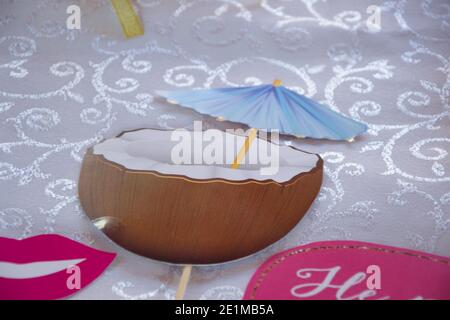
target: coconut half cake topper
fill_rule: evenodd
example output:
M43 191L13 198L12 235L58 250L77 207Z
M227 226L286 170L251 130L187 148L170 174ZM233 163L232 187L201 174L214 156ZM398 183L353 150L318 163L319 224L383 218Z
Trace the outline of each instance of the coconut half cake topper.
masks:
M173 131L142 129L123 133L115 138L108 139L88 150L83 161L79 184L79 194L81 203L88 216L95 220L114 241L133 252L158 260L185 265L176 298L183 297L193 264L207 264L224 262L244 257L264 248L283 237L294 227L307 211L320 189L323 171L323 162L320 156L289 147L277 145L279 164L279 170L270 176L260 174L264 171L260 164L247 165L247 161L256 148L273 149L275 144L257 136L257 131L276 129L282 133L296 136L337 140L350 140L367 129L365 125L343 116L282 86L281 81L277 80L271 85L237 88L159 92L167 101L191 108L199 112L247 124L252 127L247 136L235 135L211 129L202 134L221 136L224 141L232 140L237 142L231 146L225 142L223 153L233 155L222 160L221 164L186 164L174 163L173 151L176 147L172 138ZM208 145L192 150L191 156L195 158L204 153Z
M108 217L117 223L108 234L114 241L136 253L158 260L183 264L211 264L237 259L251 254L278 240L294 227L309 207L320 188L322 177L322 159L317 155L308 153L286 146L275 146L268 141L257 138L248 149L247 157L255 153L258 148L279 148L279 167L274 175L265 175L263 169L270 169L270 165L252 164L244 164L236 169L231 168L232 160L224 158L222 164L174 164L172 153L178 143L172 139L173 131L142 129L123 133L115 138L106 139L89 150L84 158L79 183L79 193L82 206L92 219ZM245 137L210 129L202 134L221 136L228 146L232 141L235 147L244 144ZM205 143L199 151L203 154L211 143ZM193 138L196 132L185 132ZM192 158L197 157L196 151L192 150Z
M192 264L207 264L225 262L247 256L268 246L281 238L295 226L307 211L320 189L322 179L323 161L318 155L304 152L288 146L279 146L258 137L249 145L239 167L232 168L237 147L245 145L247 137L212 129L199 134L221 137L224 148L222 164L175 164L172 153L178 143L172 139L173 131L141 129L135 131L125 132L114 138L107 139L88 150L84 158L79 179L79 198L84 211L97 224L103 224L103 230L112 240L129 250L147 257L167 262L188 265L182 284L186 285ZM274 174L267 175L264 170L271 170L271 165L251 164L249 157L261 150L278 150L278 168ZM200 154L204 155L210 143L204 143L201 148L194 148L191 155L193 160ZM185 132L193 138L198 132ZM225 157L230 153L234 157Z

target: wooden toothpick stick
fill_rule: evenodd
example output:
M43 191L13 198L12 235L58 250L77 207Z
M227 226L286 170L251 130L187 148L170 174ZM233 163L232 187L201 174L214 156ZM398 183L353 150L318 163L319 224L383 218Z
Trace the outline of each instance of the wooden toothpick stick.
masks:
M175 297L176 300L182 300L184 296L186 289L187 285L189 281L192 268L192 265L185 265L183 269L179 284Z

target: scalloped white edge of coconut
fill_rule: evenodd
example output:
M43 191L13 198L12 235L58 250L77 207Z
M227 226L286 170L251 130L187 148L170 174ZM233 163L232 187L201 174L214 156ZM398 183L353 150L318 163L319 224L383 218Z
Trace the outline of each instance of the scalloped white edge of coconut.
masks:
M231 168L231 164L237 152L244 143L246 137L214 129L203 131L203 133L222 135L223 141L229 141L234 140L234 152L230 152L229 159L223 156L224 164L176 164L172 161L171 154L174 146L181 141L172 141L172 131L167 131L148 129L125 132L118 137L107 139L93 147L93 154L102 155L108 160L131 170L148 171L155 171L162 174L173 175L180 175L195 179L212 179L216 178L237 181L251 179L259 181L268 180L273 180L280 183L288 181L298 174L311 171L316 166L319 159L318 155L304 152L284 145L280 146L259 138L255 138L248 151L240 167L236 169ZM265 144L265 148L279 147L279 165L276 174L262 174L260 167L268 168L271 164L249 164L249 158L251 154L257 152L257 148ZM202 147L191 147L192 158L197 153L202 152L207 145L211 143L203 141ZM186 131L193 138L194 131ZM223 153L227 153L225 143Z

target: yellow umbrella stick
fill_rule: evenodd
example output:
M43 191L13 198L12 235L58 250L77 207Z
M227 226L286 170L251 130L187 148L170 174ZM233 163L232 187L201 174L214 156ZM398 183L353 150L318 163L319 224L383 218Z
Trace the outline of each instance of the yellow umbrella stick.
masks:
M114 9L118 17L123 31L126 38L130 38L142 35L144 34L143 26L141 20L134 10L132 5L131 0L111 0Z
M248 151L251 145L251 144L257 135L257 130L258 129L252 128L249 133L249 134L246 138L244 143L234 160L231 166L231 168L236 169L238 169L241 163Z

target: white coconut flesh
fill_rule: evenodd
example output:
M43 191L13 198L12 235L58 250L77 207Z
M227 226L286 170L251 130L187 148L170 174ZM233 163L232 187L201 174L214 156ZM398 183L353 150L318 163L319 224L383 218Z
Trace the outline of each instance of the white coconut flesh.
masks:
M104 140L93 147L93 154L102 155L108 160L131 170L152 171L168 175L180 175L195 179L222 179L234 181L242 181L250 179L259 181L272 180L280 183L288 181L298 174L310 171L316 167L319 157L315 154L308 153L286 146L281 146L256 137L251 144L246 155L241 161L241 165L236 170L230 167L245 141L246 137L214 129L207 130L202 132L182 131L167 131L147 129L141 129L135 131L125 132L121 136Z

